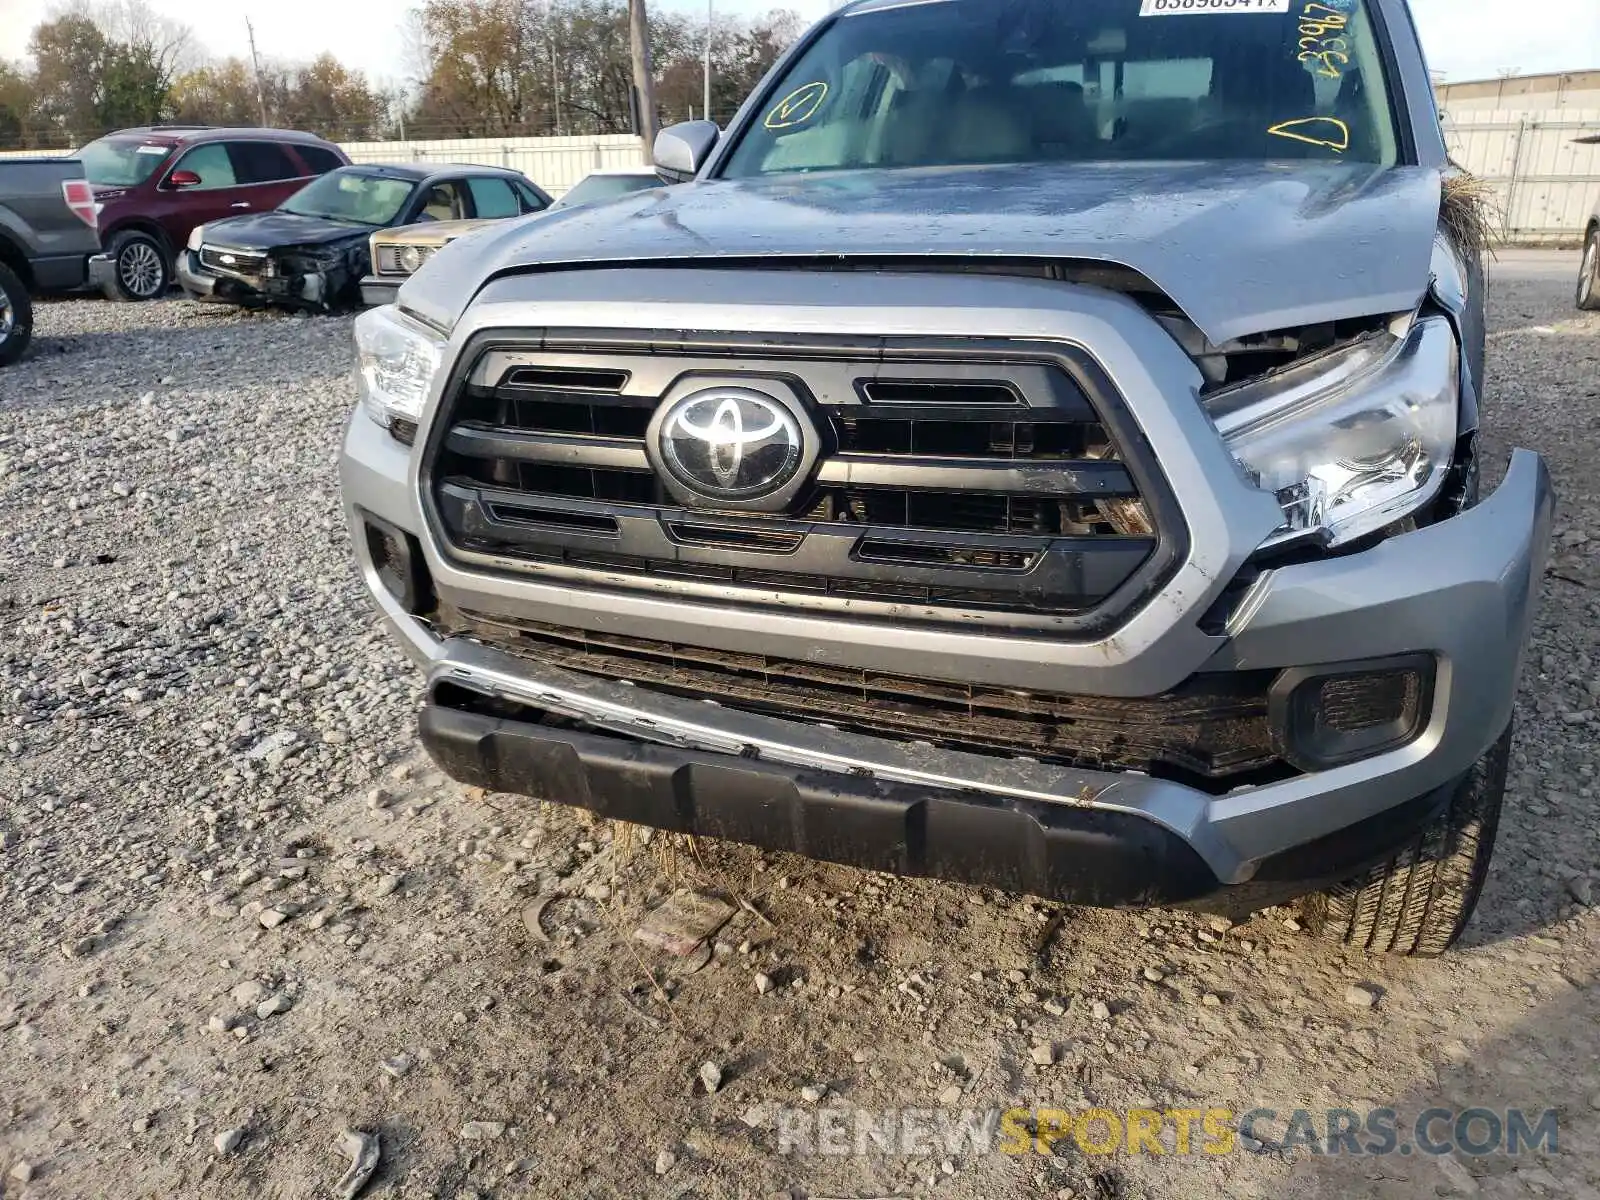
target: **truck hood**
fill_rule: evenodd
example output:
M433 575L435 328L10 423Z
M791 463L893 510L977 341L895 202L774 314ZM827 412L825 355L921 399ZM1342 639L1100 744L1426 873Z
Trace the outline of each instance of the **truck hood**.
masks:
M333 246L346 241L365 242L376 230L371 226L275 211L229 218L205 224L204 241L206 245L235 249L264 251L287 247Z
M491 277L524 271L649 263L758 266L779 258L905 260L909 268L928 257L1074 261L1121 265L1141 273L1169 296L1213 342L1316 322L1409 310L1426 290L1440 203L1440 174L1429 168L1378 168L1366 163L1220 163L1050 164L891 170L878 169L687 184L521 222L458 247L445 270L423 270L401 292L400 303L441 328L450 328Z

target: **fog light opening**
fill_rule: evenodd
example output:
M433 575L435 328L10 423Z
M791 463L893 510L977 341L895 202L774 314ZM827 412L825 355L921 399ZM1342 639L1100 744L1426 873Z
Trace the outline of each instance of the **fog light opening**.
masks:
M367 551L375 572L384 589L411 615L423 615L435 611L437 604L432 583L420 545L412 535L364 513L362 517Z
M1405 746L1418 737L1431 716L1436 668L1435 660L1426 654L1285 672L1273 686L1270 704L1274 736L1282 756L1303 771L1319 771L1356 762Z

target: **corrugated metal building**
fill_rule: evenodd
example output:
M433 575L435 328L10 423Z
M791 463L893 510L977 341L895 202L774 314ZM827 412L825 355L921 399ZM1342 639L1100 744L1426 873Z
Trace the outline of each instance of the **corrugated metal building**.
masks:
M1600 190L1600 145L1588 139L1600 139L1600 70L1440 83L1436 89L1453 158L1462 166L1494 184L1497 193L1500 222L1505 238L1516 243L1577 244Z
M1600 69L1587 71L1507 77L1491 79L1440 83L1436 89L1441 109L1452 115L1510 110L1543 112L1560 109L1600 110Z

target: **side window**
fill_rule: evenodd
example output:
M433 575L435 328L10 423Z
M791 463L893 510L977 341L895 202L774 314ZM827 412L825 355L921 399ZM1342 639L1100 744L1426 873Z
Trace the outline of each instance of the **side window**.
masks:
M467 180L478 219L498 219L518 216L521 212L521 204L509 181L498 177L472 177Z
M450 221L464 219L466 214L465 198L462 192L462 183L458 180L445 180L429 186L422 211L419 215L421 220Z
M201 179L201 183L191 190L207 190L233 187L237 185L236 173L226 145L222 143L213 143L195 147L186 153L175 165L174 169L192 172Z
M296 144L294 148L307 167L316 175L321 175L345 165L333 152L323 147L300 144Z
M245 185L277 182L298 177L299 170L283 149L276 144L268 142L235 142L227 144L238 182Z
M520 182L513 184L522 204L522 212L526 214L540 212L546 209L549 205L549 200L531 187Z

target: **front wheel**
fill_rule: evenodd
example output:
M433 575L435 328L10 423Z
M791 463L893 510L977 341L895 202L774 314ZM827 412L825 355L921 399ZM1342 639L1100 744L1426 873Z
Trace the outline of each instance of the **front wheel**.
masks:
M173 277L173 268L163 247L158 240L149 234L137 231L123 231L112 238L106 249L114 264L113 276L104 286L105 295L111 300L144 301L158 299L167 292Z
M0 366L10 365L20 357L31 341L33 315L30 296L22 281L10 267L0 261Z
M1590 233L1586 244L1577 287L1576 302L1578 308L1587 311L1600 311L1600 227Z
M1476 908L1488 871L1502 810L1512 733L1509 729L1455 787L1447 807L1391 859L1346 882L1302 901L1302 914L1311 930L1351 946L1374 952L1426 958L1442 955L1460 938Z

